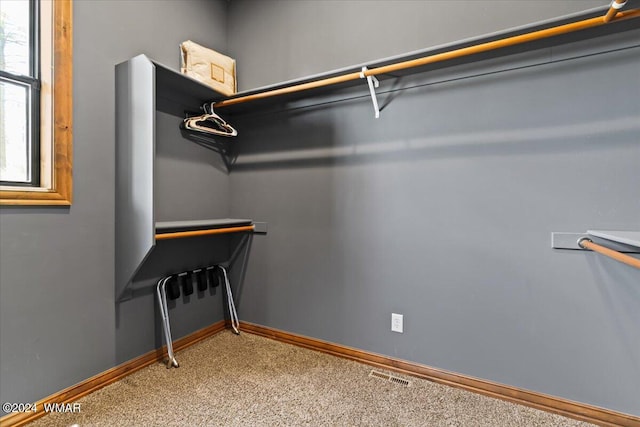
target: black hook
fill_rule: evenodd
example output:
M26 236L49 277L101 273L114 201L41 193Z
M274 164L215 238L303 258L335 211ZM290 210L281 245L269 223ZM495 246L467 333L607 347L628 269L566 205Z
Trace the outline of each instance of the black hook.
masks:
M178 275L178 280L183 291L184 295L189 295L193 294L194 290L193 288L193 284L190 277L189 278L188 273L182 273Z
M172 276L168 281L167 286L168 284L168 290L167 294L170 299L174 300L180 297L180 289L175 276Z
M199 292L203 292L207 290L208 286L206 278L205 272L203 269L193 270L193 276L197 286L197 289Z
M209 286L213 287L214 288L218 286L219 286L219 280L216 266L212 266L207 268L207 279Z

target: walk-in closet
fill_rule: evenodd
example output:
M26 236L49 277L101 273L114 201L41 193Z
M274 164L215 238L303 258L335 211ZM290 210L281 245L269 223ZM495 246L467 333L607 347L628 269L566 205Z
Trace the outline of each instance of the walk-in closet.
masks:
M28 1L39 22L52 22L31 35L32 63L44 65L45 30L52 33L53 84L12 72L14 1L0 0L0 19L5 19L0 86L31 84L57 107L37 113L53 117L51 151L42 144L41 179L52 174L50 190L3 180L0 195L0 393L2 425L488 425L640 425L640 0L505 1L205 0L128 1L54 0L49 17L45 0ZM55 176L63 165L70 173L69 195L47 202L41 194L55 191ZM56 73L62 40L69 51L66 93L61 91ZM0 135L9 142L11 125L6 98ZM69 156L60 156L55 139L66 131ZM68 122L58 121L58 105L67 105L73 113Z

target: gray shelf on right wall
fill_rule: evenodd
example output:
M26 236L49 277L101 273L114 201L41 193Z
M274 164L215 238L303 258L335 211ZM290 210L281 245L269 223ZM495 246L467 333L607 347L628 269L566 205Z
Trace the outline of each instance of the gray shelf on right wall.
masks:
M601 230L588 230L587 233L592 236L597 237L619 243L637 247L640 248L640 231L623 231Z

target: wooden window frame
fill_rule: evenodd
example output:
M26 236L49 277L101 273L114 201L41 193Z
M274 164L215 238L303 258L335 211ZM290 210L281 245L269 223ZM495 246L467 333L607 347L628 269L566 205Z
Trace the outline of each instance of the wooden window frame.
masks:
M50 95L42 92L41 97L49 97L54 112L41 123L42 134L48 131L52 133L49 147L42 146L40 161L41 165L33 165L41 168L41 183L39 187L0 187L0 205L31 205L70 206L72 201L72 61L72 0L54 0L53 5L53 78L53 82ZM43 104L48 100L40 98Z

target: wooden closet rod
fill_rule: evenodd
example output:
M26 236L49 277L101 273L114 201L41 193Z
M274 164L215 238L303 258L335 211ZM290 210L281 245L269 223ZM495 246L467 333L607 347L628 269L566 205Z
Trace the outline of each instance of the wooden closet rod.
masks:
M578 243L579 246L583 248L588 249L606 256L633 267L640 269L640 260L630 256L608 248L595 243L589 239L583 237Z
M485 52L547 38L600 26L606 25L606 17L596 17L541 30L501 39L441 53L366 70L349 73L342 75L282 88L270 90L260 93L242 96L221 101L215 103L215 108L222 108L233 105L276 96L298 92L360 79L364 77L391 73L402 70ZM617 20L636 18L640 17L640 10L630 10L632 11L614 13ZM613 10L617 10L612 6L607 15Z
M156 240L162 240L180 238L192 237L208 235L221 234L226 234L247 231L254 231L255 227L254 225L249 225L251 226L246 226L223 228L200 230L173 232L156 234L155 236Z

